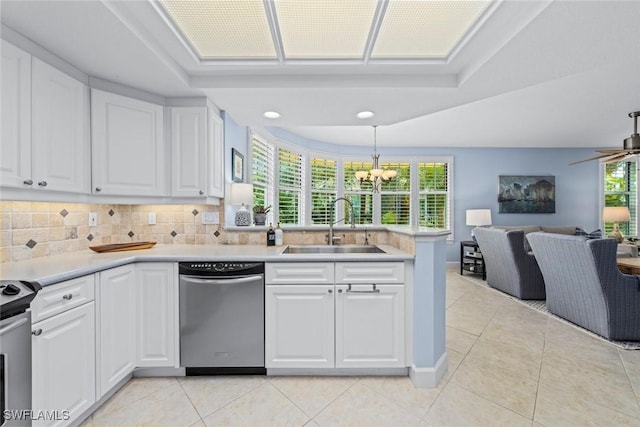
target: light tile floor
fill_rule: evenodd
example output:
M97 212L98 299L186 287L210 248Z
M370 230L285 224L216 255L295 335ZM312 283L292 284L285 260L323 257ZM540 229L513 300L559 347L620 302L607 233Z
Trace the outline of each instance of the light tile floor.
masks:
M87 420L82 426L303 426L530 426L640 426L640 351L623 350L517 302L498 292L472 283L451 269L447 274L447 343L450 369L436 389L416 389L405 377L268 377L251 376L221 377L134 378Z

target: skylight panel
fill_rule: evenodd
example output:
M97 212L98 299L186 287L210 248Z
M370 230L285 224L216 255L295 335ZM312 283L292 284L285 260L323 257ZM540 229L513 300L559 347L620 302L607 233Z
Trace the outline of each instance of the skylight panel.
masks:
M491 1L478 0L460 1L390 0L371 54L371 58L406 58L410 59L425 58L446 58L453 50L482 14Z
M218 0L214 1L182 0L159 0L170 17L201 59L276 59L277 55L272 38L268 20L263 1L259 0Z
M377 0L275 0L274 4L280 31L285 59L334 59L363 58L367 42L377 6Z

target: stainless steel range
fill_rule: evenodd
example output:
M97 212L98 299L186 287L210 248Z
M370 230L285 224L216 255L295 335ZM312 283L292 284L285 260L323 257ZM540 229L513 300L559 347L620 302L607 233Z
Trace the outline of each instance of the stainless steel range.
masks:
M27 309L41 287L38 283L13 280L1 280L0 285L0 427L19 426L31 426L31 345L31 314Z

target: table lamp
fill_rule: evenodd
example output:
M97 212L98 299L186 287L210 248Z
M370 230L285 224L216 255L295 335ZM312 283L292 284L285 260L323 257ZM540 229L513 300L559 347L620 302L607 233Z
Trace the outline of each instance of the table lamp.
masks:
M251 213L247 210L246 205L249 205L253 203L253 185L245 183L235 183L231 185L231 205L242 205L235 215L235 226L249 226L251 223Z
M466 225L474 227L479 226L484 226L492 224L491 213L491 209L472 209L470 210L466 210ZM477 241L472 229L471 234L473 241Z
M622 243L623 237L619 229L619 222L630 222L630 212L628 207L604 207L602 215L603 222L614 222L614 227L613 231L609 235L609 236L616 239L618 243Z

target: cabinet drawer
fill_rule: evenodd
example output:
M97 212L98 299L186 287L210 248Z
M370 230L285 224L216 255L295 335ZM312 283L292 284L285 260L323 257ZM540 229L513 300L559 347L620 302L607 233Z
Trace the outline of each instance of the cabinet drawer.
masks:
M66 281L53 285L45 287L39 292L31 304L32 316L32 322L35 323L90 301L94 300L95 284L94 274L89 275Z
M368 262L353 262L349 263L335 263L336 284L347 283L377 283L404 283L404 262L380 262L376 263Z
M334 274L334 263L317 263L268 263L265 267L265 278L266 284L333 284Z

